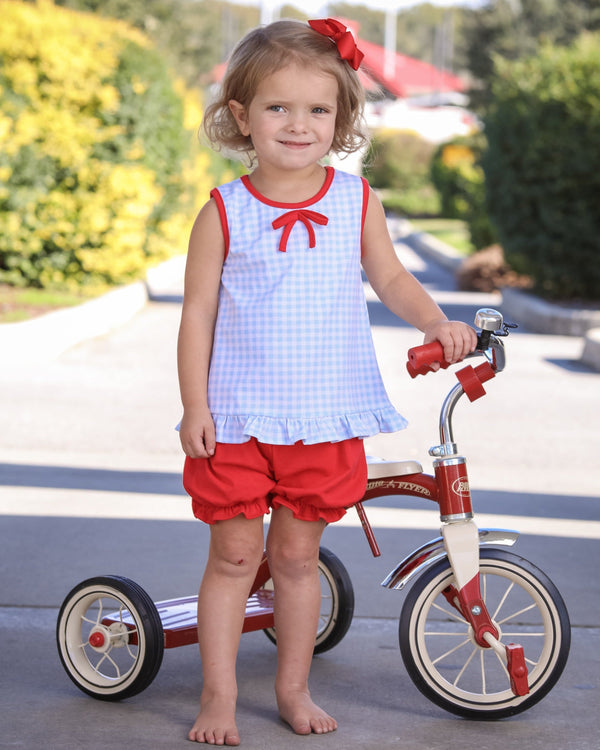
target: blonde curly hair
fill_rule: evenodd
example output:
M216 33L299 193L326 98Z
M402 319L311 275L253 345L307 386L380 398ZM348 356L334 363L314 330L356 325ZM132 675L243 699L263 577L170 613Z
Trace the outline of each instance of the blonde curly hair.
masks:
M293 64L335 76L338 86L337 115L331 151L338 154L355 152L369 141L363 115L365 99L364 91L357 74L339 55L337 48L331 39L319 33L306 24L293 20L280 20L263 27L259 27L249 32L236 46L230 58L217 98L207 107L203 120L203 128L212 146L218 150L225 149L247 157L251 164L255 155L251 137L242 134L229 108L229 100L235 100L247 108L253 99L260 83L264 78Z

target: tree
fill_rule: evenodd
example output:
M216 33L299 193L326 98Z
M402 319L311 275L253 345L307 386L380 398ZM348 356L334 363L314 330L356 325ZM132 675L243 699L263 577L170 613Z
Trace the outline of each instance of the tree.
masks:
M56 4L123 20L142 31L151 38L172 69L189 84L197 84L206 80L213 67L224 60L240 37L250 28L258 24L259 12L256 7L236 6L216 0L143 0L55 0Z
M484 109L491 97L490 84L494 74L494 57L510 60L517 60L534 55L542 44L569 45L583 30L600 30L600 0L495 0L482 7L466 11L464 18L463 41L467 67L477 83L472 97L478 109Z

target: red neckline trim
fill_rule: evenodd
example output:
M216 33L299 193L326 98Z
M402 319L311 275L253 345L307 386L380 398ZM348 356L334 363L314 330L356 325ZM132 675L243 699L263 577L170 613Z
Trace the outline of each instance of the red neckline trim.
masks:
M326 176L322 186L316 195L304 201L297 203L287 203L271 200L260 193L252 184L248 174L241 177L242 182L248 191L256 198L263 203L273 207L293 209L294 208L303 208L313 204L322 199L329 189L335 174L334 167L326 166Z

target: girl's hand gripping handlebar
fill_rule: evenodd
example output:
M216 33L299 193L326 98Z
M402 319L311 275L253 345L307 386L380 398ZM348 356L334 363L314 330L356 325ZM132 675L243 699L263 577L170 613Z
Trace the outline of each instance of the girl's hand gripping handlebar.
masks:
M408 351L407 369L412 378L418 375L424 375L434 370L432 364L437 362L443 370L451 365L443 359L443 348L438 341L415 347ZM497 370L487 361L476 367L467 366L455 373L469 400L473 401L486 394L482 384L495 376Z
M476 368L464 368L477 372L478 380L484 382L494 376L495 373L504 369L505 362L503 345L498 337L508 335L508 328L517 327L513 324L505 324L500 313L492 309L484 308L477 312L475 319L475 326L480 329L476 351L466 357L478 356L485 356L487 362ZM407 370L412 378L432 372L438 369L446 369L451 364L444 359L443 348L439 340L411 348L408 352ZM462 382L461 374L465 370L461 370L457 375ZM439 367L433 367L437 363Z

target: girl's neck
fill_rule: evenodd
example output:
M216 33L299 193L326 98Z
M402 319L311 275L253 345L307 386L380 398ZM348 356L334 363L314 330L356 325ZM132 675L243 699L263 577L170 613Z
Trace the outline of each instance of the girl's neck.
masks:
M318 163L305 170L298 170L282 172L262 169L259 164L249 176L252 186L267 199L284 203L300 203L310 199L320 191L326 179L326 169Z

